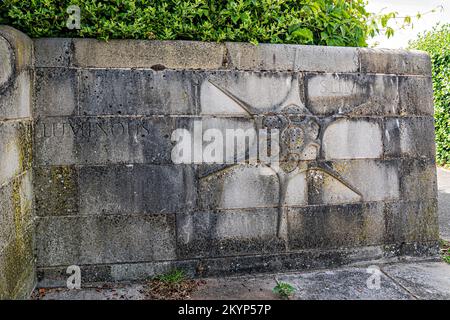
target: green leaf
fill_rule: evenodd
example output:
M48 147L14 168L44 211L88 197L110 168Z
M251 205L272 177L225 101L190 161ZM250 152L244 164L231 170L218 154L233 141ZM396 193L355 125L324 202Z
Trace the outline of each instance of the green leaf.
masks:
M306 40L308 42L312 42L314 37L313 32L310 30L306 28L300 28L292 32L292 36L296 38L298 38Z

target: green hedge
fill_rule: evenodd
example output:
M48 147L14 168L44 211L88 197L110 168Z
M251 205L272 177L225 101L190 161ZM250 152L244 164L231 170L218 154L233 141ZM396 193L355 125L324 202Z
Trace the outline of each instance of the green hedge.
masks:
M310 44L336 46L366 46L366 39L378 31L377 24L372 20L373 16L365 10L366 0L251 0L120 0L98 1L88 0L4 0L0 7L0 24L8 24L24 32L32 37L90 37L102 39L124 38L137 39L181 39L211 41L227 41ZM72 31L65 27L68 16L66 10L69 5L78 5L81 10L81 30Z
M432 73L434 94L435 114L436 131L437 161L439 165L450 165L450 24L435 27L432 31L420 35L418 40L409 44L413 48L426 51L430 54L432 62Z

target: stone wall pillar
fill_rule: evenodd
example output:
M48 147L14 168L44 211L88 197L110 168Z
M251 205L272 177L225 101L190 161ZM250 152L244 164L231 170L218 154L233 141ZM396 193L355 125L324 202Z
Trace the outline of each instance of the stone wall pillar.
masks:
M33 57L33 45L32 40L22 33L10 27L0 25L0 299L15 299L28 297L35 284L35 271L33 247L34 231L32 177L32 127Z

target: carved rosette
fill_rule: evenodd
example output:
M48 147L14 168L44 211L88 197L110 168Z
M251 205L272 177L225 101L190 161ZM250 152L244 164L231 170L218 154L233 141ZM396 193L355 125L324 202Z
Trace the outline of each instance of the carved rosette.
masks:
M286 172L292 172L297 166L299 161L312 160L316 159L320 150L320 143L319 136L320 126L314 118L283 115L266 116L263 122L263 126L268 129L278 129L280 133L279 147L280 149L280 167Z

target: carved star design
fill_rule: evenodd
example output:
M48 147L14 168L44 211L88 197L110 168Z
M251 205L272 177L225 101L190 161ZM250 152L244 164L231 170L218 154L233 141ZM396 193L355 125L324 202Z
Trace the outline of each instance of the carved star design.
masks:
M279 104L270 108L262 117L259 110L227 89L219 85L211 79L207 79L208 82L237 104L253 120L256 133L261 129L278 129L280 133L279 147L280 151L280 161L266 164L262 163L276 174L279 182L279 193L277 227L277 236L282 238L283 230L283 221L286 215L285 204L288 184L295 176L312 171L319 171L327 174L341 183L356 194L362 199L363 195L348 181L338 172L325 162L318 159L322 151L322 145L320 137L320 133L323 129L324 124L302 104L296 95L296 90L290 90L286 98ZM212 170L202 178L210 176L221 170L233 167L245 161L246 151L244 155L237 159L236 164L217 165L216 170ZM326 125L333 121L326 121Z

